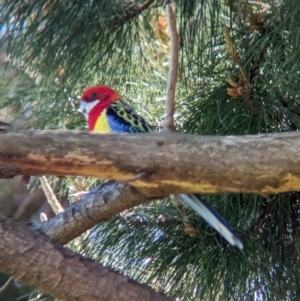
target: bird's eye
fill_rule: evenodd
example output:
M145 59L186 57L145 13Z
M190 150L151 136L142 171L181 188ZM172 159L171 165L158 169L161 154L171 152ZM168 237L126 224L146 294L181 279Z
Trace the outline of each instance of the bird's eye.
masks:
M93 101L97 99L97 93L92 93L90 97L90 100Z

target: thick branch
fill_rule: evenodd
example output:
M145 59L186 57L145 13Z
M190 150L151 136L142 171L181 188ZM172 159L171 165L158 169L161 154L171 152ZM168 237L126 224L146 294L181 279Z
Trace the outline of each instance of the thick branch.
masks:
M300 190L300 133L296 132L246 136L236 136L216 137L189 135L174 133L132 134L109 134L105 135L82 132L62 131L24 131L4 134L0 134L0 176L13 176L19 174L44 175L70 175L93 176L124 181L144 172L146 176L140 177L129 183L143 192L146 196L157 197L184 192L200 192L213 193L220 192L273 193Z
M83 257L53 242L46 236L28 227L24 227L24 223L14 222L8 219L0 218L0 265L3 272L13 276L13 278L25 284L31 285L61 300L75 301L97 301L138 301L142 300L149 301L171 301L165 295L156 293L148 287L140 284L98 263Z
M116 215L125 210L150 201L150 200L129 186L111 181L93 189L79 201L64 210L65 211L53 218L39 224L33 224L32 227L43 232L60 244L65 244L83 233L97 224Z

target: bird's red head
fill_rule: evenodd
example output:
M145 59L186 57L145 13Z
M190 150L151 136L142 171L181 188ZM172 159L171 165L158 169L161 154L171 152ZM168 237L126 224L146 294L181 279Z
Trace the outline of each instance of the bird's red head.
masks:
M82 100L86 102L93 102L97 100L102 103L111 103L119 98L119 94L114 90L111 88L107 86L93 86L88 88L83 92L82 96Z
M93 130L96 121L99 117L103 111L105 109L110 106L111 103L120 99L120 95L116 91L111 88L107 86L93 86L88 88L83 92L81 102L79 109L85 116L88 122L89 130Z

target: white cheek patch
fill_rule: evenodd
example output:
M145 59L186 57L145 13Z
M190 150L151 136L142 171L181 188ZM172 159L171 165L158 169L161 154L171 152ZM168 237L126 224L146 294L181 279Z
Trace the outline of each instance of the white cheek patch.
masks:
M83 113L86 119L88 120L88 117L90 112L99 102L99 100L96 100L92 102L88 102L82 101L80 105L78 110L82 113Z

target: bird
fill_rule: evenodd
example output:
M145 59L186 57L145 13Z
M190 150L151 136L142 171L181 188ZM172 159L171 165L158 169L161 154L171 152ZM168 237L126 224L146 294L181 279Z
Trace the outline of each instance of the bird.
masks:
M126 100L115 90L109 86L99 85L89 87L84 90L78 110L83 114L87 122L88 130L92 132L101 133L147 133L155 131L155 127L151 125L141 116L137 114ZM181 202L188 206L199 215L212 227L232 245L243 251L243 243L241 240L228 223L202 198L200 194L179 194L178 196Z

